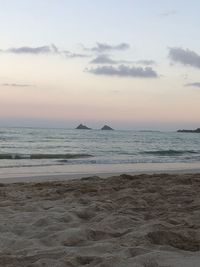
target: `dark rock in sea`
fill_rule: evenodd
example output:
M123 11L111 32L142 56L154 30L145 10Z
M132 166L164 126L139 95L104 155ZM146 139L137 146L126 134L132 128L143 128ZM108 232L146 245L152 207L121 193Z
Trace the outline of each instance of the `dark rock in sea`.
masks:
M103 130L114 130L114 129L107 125L105 125L100 129Z
M78 129L82 129L87 130L91 130L91 128L89 128L86 126L82 124L81 124L75 128Z
M200 128L198 128L194 130L184 130L186 129L179 130L176 132L189 133L200 133Z

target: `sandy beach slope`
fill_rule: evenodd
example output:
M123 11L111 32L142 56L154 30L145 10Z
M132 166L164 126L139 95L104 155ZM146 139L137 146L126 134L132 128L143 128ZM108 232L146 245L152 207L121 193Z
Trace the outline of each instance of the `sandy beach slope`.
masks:
M200 174L156 174L152 175L144 174L134 176L122 175L105 179L97 177L92 177L60 182L20 183L0 184L0 266L26 267L30 266L69 267L87 266L106 267L200 267Z

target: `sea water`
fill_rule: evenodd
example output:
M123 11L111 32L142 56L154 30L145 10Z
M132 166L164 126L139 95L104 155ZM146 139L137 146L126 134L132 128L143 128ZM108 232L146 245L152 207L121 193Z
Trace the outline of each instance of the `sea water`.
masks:
M113 131L91 130L57 129L23 128L0 128L0 168L52 166L63 165L63 166L76 165L83 165L119 164L154 163L181 163L200 162L200 134L196 133L163 132L141 131Z

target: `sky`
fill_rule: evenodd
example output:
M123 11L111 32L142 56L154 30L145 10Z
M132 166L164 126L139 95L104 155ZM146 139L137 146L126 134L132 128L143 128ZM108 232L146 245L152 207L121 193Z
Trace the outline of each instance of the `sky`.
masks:
M0 106L0 126L51 127L74 128L78 123L83 123L90 127L99 128L104 124L108 124L117 129L130 129L175 130L179 128L194 128L200 127L200 44L199 32L200 24L199 15L200 1L158 0L103 0L99 1L85 0L0 0Z

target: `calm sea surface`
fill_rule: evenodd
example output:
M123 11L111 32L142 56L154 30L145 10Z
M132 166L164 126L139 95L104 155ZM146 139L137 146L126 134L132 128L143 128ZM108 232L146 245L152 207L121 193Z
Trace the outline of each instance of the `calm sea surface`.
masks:
M113 131L89 130L50 129L24 128L0 128L0 168L11 167L67 165L76 164L109 164L142 163L158 163L191 162L196 162L200 161L200 134L194 133L159 132Z

